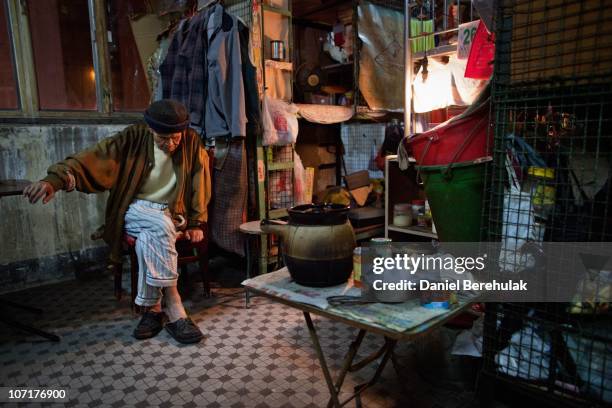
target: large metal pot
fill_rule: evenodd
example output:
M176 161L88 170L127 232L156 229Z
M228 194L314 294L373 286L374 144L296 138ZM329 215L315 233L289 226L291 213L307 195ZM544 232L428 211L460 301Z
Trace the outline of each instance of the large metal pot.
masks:
M348 207L334 204L324 205L309 204L294 207L288 210L290 221L286 224L280 224L267 220L261 221L261 227L264 232L276 234L281 236L283 245L283 259L292 277L296 283L306 286L317 287L333 286L346 282L352 272L352 254L356 244L354 233L348 219Z

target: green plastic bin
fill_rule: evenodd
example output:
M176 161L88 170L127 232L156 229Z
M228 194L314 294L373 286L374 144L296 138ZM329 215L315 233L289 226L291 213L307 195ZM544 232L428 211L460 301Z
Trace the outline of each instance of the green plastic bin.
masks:
M473 162L455 163L451 168L447 165L441 166L419 166L418 169L424 182L426 193L439 239L443 242L476 242L480 241L482 211L486 162L478 160Z

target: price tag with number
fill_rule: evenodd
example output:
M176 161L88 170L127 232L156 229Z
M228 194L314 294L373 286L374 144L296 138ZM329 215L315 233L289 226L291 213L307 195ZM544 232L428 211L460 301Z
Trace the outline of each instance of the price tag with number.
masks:
M468 23L462 24L459 27L458 32L457 59L467 59L469 56L473 41L475 35L480 22L480 20L476 20Z

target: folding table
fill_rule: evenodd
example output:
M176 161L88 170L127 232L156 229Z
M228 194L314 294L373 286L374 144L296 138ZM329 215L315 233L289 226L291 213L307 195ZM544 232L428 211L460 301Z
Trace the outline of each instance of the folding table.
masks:
M278 302L302 311L331 396L327 407L341 407L357 397L365 390L376 383L390 359L397 372L398 366L394 353L394 349L398 341L413 340L440 326L468 308L472 303L464 302L449 310L436 311L437 315L430 319L419 322L405 330L398 330L373 321L366 321L346 313L347 309L353 307L348 305L339 307L332 306L322 307L324 303L324 296L334 289L321 290L322 295L320 299L307 298L317 292L317 288L306 288L302 291L296 287L300 286L291 282L287 268L278 271L248 279L242 283L248 290ZM317 332L311 317L311 313L355 327L359 330L355 340L351 343L335 382L333 380L322 350ZM381 358L372 379L355 387L354 392L351 397L341 402L339 398L340 390L348 372L355 372L375 362ZM384 337L384 345L377 351L357 363L352 363L367 331ZM427 316L431 311L421 306L416 302L401 304L385 304L384 307L391 311L395 306L400 313L410 307L414 313ZM361 311L377 308L376 304L359 306Z

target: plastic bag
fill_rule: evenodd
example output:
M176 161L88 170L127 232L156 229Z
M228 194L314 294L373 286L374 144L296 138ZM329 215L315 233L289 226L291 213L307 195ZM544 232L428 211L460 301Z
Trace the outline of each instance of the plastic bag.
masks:
M612 403L612 366L610 363L610 356L612 352L612 345L608 342L594 340L592 337L583 336L579 333L564 332L563 337L572 360L576 363L576 368L577 374L580 378L585 380L582 386L582 391L592 398L601 399L607 403ZM600 334L601 338L605 338L605 326L602 325L602 329L589 327L585 331L587 333Z
M510 185L504 194L504 200L502 234L502 240L499 261L499 266L502 271L517 273L529 266L533 260L529 255L521 253L521 247L529 240L535 240L534 220L534 210L531 201L531 195L521 191L521 187L512 164L510 157L506 155L506 169L509 177Z
M495 362L497 363L499 371L507 375L521 378L529 380L536 380L547 379L549 376L549 366L551 345L547 339L543 339L532 325L527 325L513 334L507 347L499 352L495 357Z
M271 98L267 95L264 95L262 116L263 118L263 125L264 131L262 144L266 146L271 145L283 145L296 143L299 130L297 116L298 109L296 105L279 100Z
M473 324L472 328L462 331L457 337L453 345L451 353L453 355L462 355L476 357L482 357L484 324L484 316L480 316Z

